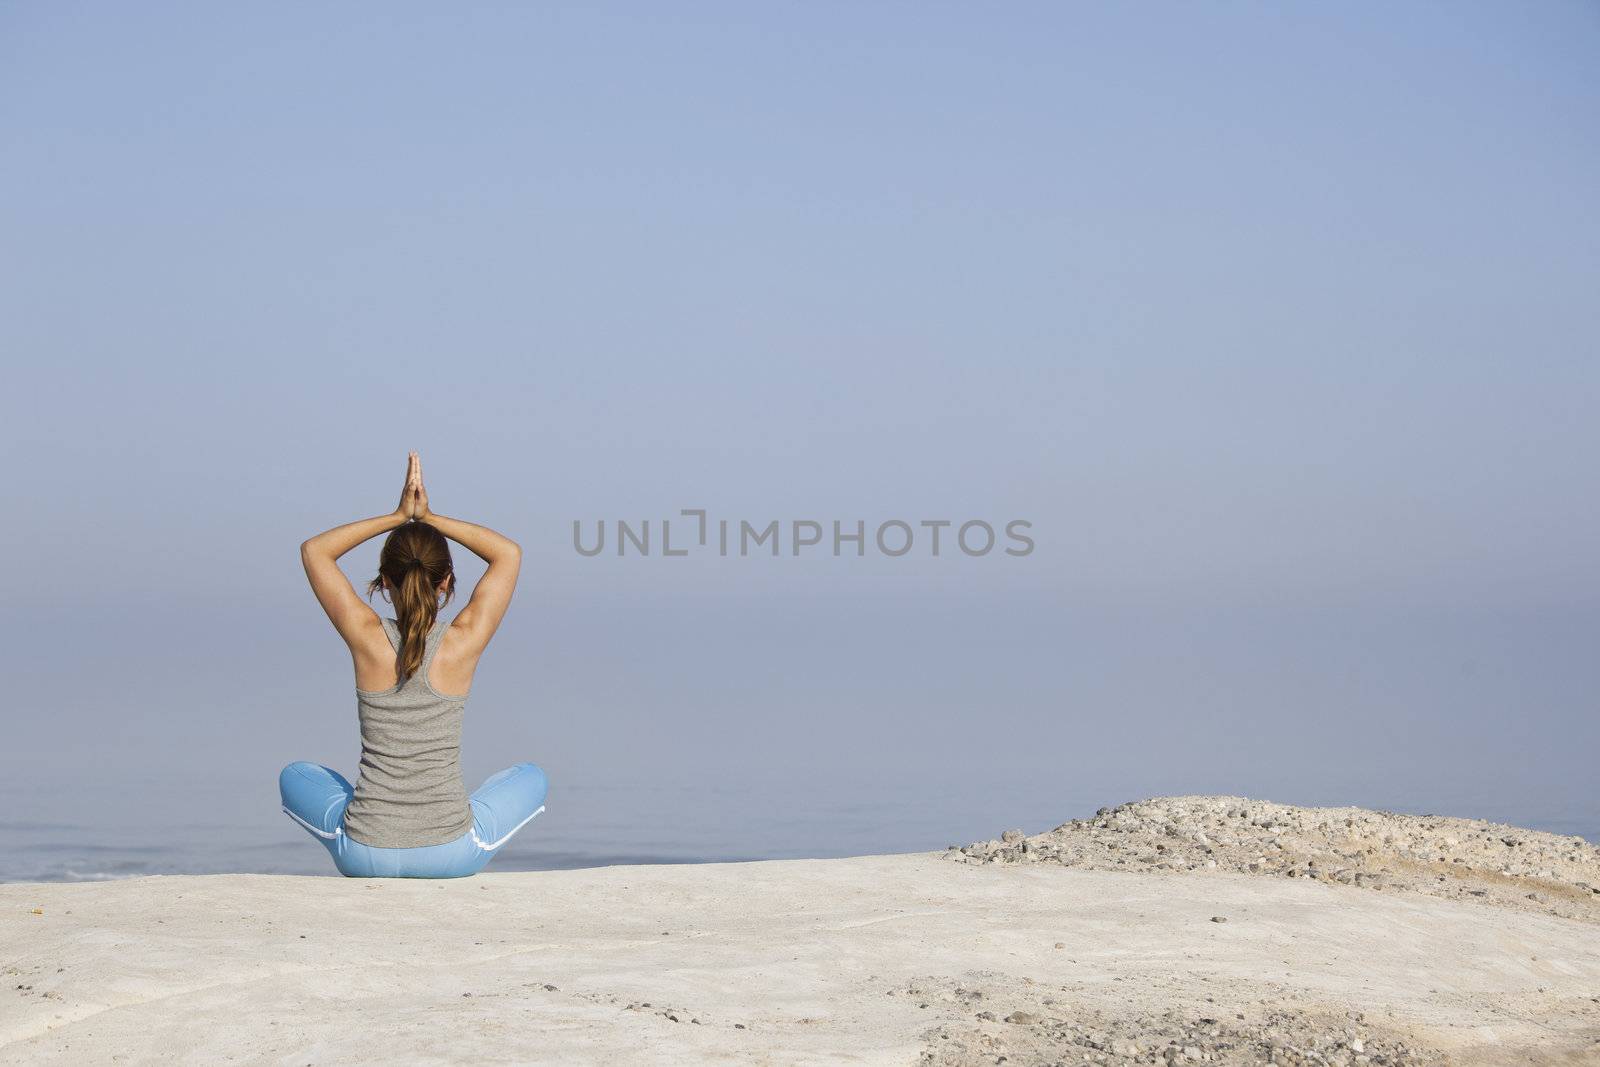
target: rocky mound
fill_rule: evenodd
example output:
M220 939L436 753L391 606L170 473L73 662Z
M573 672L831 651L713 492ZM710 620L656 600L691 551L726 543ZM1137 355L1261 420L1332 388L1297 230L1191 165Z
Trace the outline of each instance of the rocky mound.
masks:
M1588 841L1484 821L1435 816L1414 816L1356 808L1307 808L1225 795L1156 798L1099 810L1093 819L1074 820L1033 837L1011 829L998 838L948 850L945 857L957 862L1011 864L1049 863L1103 870L1170 871L1223 871L1314 880L1372 890L1416 892L1600 922L1600 848Z

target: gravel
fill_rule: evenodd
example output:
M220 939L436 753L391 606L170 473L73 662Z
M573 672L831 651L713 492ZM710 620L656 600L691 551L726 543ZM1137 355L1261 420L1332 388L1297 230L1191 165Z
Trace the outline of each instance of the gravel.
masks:
M966 1067L979 1064L1233 1065L1237 1067L1436 1067L1452 1062L1446 1054L1372 1022L1359 1012L1339 1013L1262 1004L1247 997L1226 1006L1215 1003L1157 1011L1096 1009L1071 991L1011 982L998 975L969 974L959 982L933 976L910 983L905 992L927 1002L939 1002L964 1018L934 1026L923 1034L922 1067ZM1028 1005L1007 1012L996 1001Z
M1271 877L1302 878L1354 889L1419 893L1600 923L1600 848L1586 840L1478 820L1401 814L1357 808L1307 808L1230 796L1159 797L1100 810L1092 819L1072 820L1050 831L1030 836L1008 829L1001 837L946 851L947 860L970 864L1054 864L1100 870L1134 870L1144 872L1232 872Z

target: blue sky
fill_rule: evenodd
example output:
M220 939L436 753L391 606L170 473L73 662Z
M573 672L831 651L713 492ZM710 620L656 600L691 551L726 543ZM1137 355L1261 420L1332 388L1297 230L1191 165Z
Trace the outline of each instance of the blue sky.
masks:
M1592 4L1403 5L471 5L10 5L0 13L0 342L7 358L4 434L11 478L8 772L16 783L86 765L261 784L267 808L277 766L302 757L353 769L358 751L347 658L303 584L294 546L325 526L392 508L407 449L420 449L437 508L514 535L528 552L520 595L475 684L464 755L469 777L533 758L559 783L820 782L866 794L887 783L998 813L1021 791L1070 804L1202 789L1314 801L1452 803L1486 812L1586 804L1596 732L1598 349L1600 15ZM571 550L571 521L661 518L695 506L735 520L1029 519L1039 547L1025 559L583 559ZM362 579L376 560L372 544L347 559Z

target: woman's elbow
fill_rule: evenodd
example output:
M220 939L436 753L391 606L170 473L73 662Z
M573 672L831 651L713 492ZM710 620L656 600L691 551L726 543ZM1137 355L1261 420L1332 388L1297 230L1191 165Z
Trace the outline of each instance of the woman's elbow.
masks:
M499 542L493 546L492 554L484 557L489 564L510 571L514 571L520 568L521 558L521 547L517 542L502 536Z

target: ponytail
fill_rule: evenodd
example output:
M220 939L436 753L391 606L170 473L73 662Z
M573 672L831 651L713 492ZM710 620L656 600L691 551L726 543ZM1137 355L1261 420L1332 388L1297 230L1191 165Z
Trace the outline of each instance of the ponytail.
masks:
M437 619L439 604L437 590L427 582L426 571L419 561L414 561L406 569L406 573L393 595L401 637L401 645L397 662L397 678L402 683L417 670L423 660L426 639Z
M425 652L427 637L435 626L441 605L450 601L454 591L454 574L447 541L437 529L423 522L413 521L396 528L385 542L380 557L379 576L369 583L369 597L388 579L401 636L401 643L396 662L397 684L403 684L420 668Z

